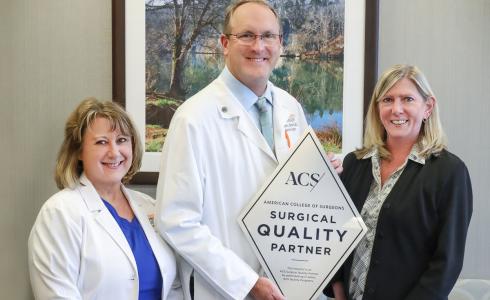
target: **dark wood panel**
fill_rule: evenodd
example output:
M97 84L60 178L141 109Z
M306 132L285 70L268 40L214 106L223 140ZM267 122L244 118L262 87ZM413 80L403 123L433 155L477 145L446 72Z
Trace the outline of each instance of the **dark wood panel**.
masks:
M112 0L112 68L113 74L112 89L113 91L112 100L120 104L125 108L125 35L125 0Z
M379 31L379 0L366 0L365 25L365 52L364 75L364 116L366 115L369 102L377 80L378 66L378 45L379 37L378 39Z

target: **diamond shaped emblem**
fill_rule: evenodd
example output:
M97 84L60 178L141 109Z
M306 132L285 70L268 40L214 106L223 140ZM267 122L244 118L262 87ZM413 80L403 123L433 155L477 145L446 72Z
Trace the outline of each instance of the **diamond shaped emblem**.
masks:
M286 297L293 300L316 299L330 280L365 234L366 227L334 169L330 164L324 150L311 127L300 140L287 159L279 165L273 174L239 216L238 221L268 277L275 283Z

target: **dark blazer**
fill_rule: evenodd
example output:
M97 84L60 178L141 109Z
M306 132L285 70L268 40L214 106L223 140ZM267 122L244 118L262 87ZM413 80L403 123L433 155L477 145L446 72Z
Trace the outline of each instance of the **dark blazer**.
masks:
M446 299L459 275L463 264L466 236L472 213L472 192L469 174L465 165L458 157L447 151L442 151L439 156L430 156L423 165L409 160L402 174L385 201L379 216L363 300L380 299L395 300L399 299L428 300ZM343 165L344 170L340 177L358 210L361 211L373 180L371 159L358 159L351 153L345 157ZM337 279L342 281L347 295L349 288L349 275L352 263L352 254L339 271Z

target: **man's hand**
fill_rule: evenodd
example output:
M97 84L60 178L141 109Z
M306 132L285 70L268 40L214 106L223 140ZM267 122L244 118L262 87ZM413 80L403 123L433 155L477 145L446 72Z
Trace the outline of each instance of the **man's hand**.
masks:
M337 173L338 174L342 173L343 170L342 165L342 160L336 157L335 157L334 153L328 151L327 156L331 163Z
M259 278L252 289L250 293L254 299L259 300L284 300L286 299L281 293L279 290L268 278L264 277L259 277Z

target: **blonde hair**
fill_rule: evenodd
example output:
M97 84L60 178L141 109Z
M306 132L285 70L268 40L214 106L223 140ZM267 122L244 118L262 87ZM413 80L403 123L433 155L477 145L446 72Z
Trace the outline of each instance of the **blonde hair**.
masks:
M126 184L137 172L141 166L141 162L143 153L143 148L140 141L138 133L131 119L124 109L117 104L111 101L101 102L94 98L87 98L81 102L68 118L65 125L64 139L58 154L56 163L55 178L56 183L59 189L68 188L72 188L77 184L83 171L83 167L82 162L78 159L81 153L84 135L86 131L97 118L104 118L110 121L112 131L113 130L119 129L122 134L130 136L132 143L132 158L131 167L121 181Z
M377 146L381 158L390 158L390 154L385 145L387 135L379 116L379 112L378 103L387 92L391 88L399 81L404 78L411 80L416 86L418 91L426 102L430 97L436 98L425 76L417 66L399 64L391 67L382 74L375 87L371 98L366 117L363 147L355 152L356 156L360 158ZM440 120L437 101L434 101L434 105L431 114L422 124L418 139L419 150L422 157L426 158L433 154L437 154L446 148L446 138Z
M231 18L233 14L237 9L239 7L245 4L250 3L254 3L262 5L270 9L275 16L278 22L280 30L281 30L281 23L278 15L274 8L267 2L262 0L241 0L233 3L227 7L223 25L223 33L226 34L230 34L231 32L230 24Z

